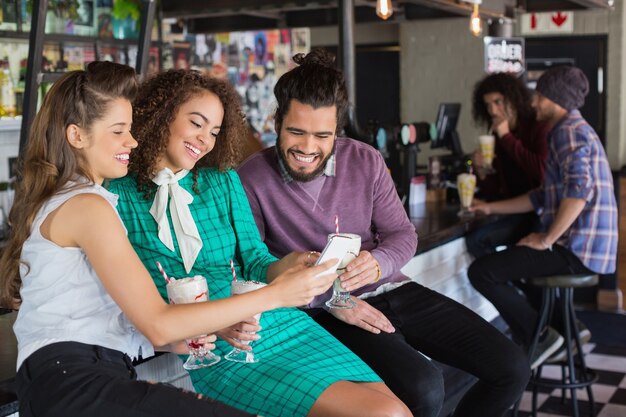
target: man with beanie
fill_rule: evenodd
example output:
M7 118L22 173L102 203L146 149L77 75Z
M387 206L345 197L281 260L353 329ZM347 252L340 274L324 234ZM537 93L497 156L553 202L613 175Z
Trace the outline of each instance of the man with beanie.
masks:
M526 347L530 345L538 318L537 311L512 283L520 287L520 280L526 277L536 277L560 274L607 274L615 271L618 232L617 225L617 210L613 187L612 175L604 149L595 131L582 117L578 109L583 105L589 86L586 76L580 69L572 66L562 66L547 70L538 80L533 104L538 120L549 124L549 152L543 185L525 194L511 199L478 205L473 209L488 213L506 214L533 211L538 213L541 223L541 233L531 233L506 250L476 260L468 270L469 278L474 287L493 303L508 324L515 339ZM531 368L537 367L559 348L564 339L556 328L548 327L542 331L539 344L531 361Z

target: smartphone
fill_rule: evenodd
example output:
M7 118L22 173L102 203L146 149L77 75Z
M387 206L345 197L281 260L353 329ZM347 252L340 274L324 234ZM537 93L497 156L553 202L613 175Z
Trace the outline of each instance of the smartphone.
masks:
M319 276L335 273L337 268L352 246L352 239L348 237L337 235L330 238L317 261L316 262L316 266L331 259L337 259L337 262L331 267L318 275Z

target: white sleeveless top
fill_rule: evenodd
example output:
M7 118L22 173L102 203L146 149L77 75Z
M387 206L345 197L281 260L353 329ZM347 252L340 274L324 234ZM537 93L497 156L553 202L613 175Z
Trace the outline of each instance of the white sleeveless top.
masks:
M57 194L44 204L34 220L30 236L23 245L21 259L29 265L30 269L23 265L19 268L23 286L20 291L22 302L13 328L18 342L17 370L28 356L44 346L58 342L71 341L101 346L121 351L135 358L140 352L143 357L153 356L154 352L153 346L141 333L134 328L105 289L82 249L74 247L61 247L43 237L40 231L40 226L48 215L69 199L79 194L90 193L102 196L115 208L118 196L109 192L99 185L86 184L80 188Z

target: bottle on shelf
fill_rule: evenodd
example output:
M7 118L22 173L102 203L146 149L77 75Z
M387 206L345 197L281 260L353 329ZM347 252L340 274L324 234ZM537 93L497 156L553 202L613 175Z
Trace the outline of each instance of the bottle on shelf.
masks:
M8 57L4 57L6 58L0 61L0 117L15 117L16 113L15 91L12 78L9 69Z

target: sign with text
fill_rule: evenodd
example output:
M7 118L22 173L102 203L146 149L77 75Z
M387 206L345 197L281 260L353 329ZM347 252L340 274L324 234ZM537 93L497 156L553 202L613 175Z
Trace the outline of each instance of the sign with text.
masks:
M517 76L521 75L525 70L525 63L524 38L484 37L485 51L484 55L485 61L485 72L489 74L505 72L506 73L511 73Z
M522 35L546 34L560 34L573 33L574 29L574 12L570 11L554 11L556 12L536 13L530 13L522 14L520 20L521 26L520 30Z

